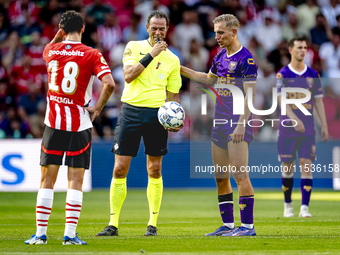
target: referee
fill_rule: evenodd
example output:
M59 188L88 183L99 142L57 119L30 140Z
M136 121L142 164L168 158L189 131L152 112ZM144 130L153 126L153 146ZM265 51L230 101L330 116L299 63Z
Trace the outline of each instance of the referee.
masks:
M118 120L114 135L114 141L112 151L115 155L115 161L110 191L110 221L108 226L95 236L117 236L120 211L127 193L126 178L132 157L137 155L141 138L143 137L147 159L148 183L147 191L150 213L150 218L145 236L157 236L157 219L161 203L163 190L163 183L161 173L162 157L167 154L167 145L168 131L177 132L182 128L166 129L158 122L157 112L161 105L165 103L167 90L168 100L180 103L178 94L181 87L180 66L179 59L168 48L164 39L168 29L169 19L163 12L153 11L148 17L146 28L149 34L149 39L141 41L130 41L126 47L123 58L125 85L121 100L123 104Z

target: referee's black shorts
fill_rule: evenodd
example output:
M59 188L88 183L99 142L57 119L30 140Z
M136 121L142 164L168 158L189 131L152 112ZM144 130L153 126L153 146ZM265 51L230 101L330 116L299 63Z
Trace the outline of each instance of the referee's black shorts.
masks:
M118 155L122 155L136 157L139 148L141 137L143 137L145 148L145 154L152 156L162 156L167 154L167 146L168 132L158 121L157 113L159 108L135 107L124 102L119 116L114 134L114 140L112 152Z
M52 164L53 165L62 165L62 159L65 152L65 165L76 168L82 168L89 169L90 163L91 148L92 128L87 129L83 131L77 132L71 132L60 130L54 129L45 125L44 130L43 138L41 146L41 152L40 165L44 166Z

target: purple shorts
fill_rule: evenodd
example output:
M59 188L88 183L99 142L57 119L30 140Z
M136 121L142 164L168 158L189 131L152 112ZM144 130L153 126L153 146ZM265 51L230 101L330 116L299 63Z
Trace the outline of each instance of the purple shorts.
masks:
M281 161L287 163L294 161L296 157L296 150L298 153L298 157L301 158L309 159L314 162L316 155L315 137L313 134L312 136L308 136L290 137L279 136L278 141L278 150Z
M220 125L215 126L217 127L213 127L212 132L211 139L214 144L221 148L225 150L228 150L228 142L232 141L231 135L234 131L234 129L227 129L222 127L224 126ZM246 129L244 137L244 141L246 141L249 145L253 138L252 132L252 128L246 126Z

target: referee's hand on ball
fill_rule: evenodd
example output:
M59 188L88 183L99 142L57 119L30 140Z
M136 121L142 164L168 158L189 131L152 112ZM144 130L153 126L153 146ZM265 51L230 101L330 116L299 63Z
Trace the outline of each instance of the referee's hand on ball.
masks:
M173 132L177 132L181 130L183 128L184 124L182 124L182 125L176 128L169 128L163 127L168 131Z

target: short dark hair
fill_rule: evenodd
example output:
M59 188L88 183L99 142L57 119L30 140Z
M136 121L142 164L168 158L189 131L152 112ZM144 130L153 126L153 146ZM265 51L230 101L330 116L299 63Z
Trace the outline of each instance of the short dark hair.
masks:
M82 28L84 24L84 20L83 19L78 12L72 11L74 10L69 10L62 14L60 22L60 26L65 32L67 34L74 32L80 33Z
M166 25L168 28L169 24L169 19L166 14L160 11L157 10L152 12L151 13L148 17L147 22L148 25L150 25L150 21L152 17L160 18L164 18L166 21Z
M288 46L289 48L293 48L295 40L296 41L302 41L300 42L304 41L307 42L307 37L305 36L298 36L293 38L289 41Z

